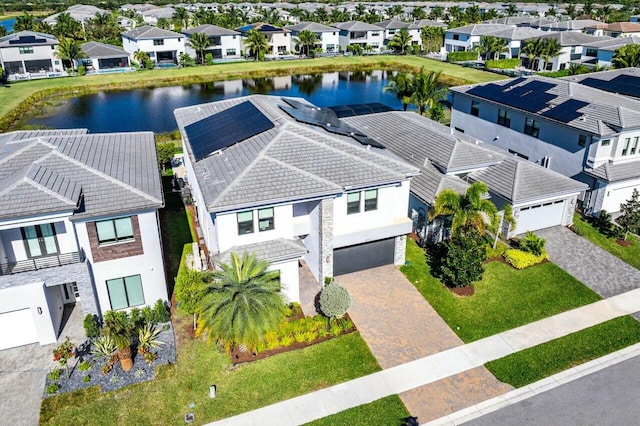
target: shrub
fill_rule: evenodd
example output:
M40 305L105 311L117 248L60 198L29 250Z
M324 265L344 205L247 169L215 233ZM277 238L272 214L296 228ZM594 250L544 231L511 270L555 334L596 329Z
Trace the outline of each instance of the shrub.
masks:
M483 264L486 259L486 252L485 243L483 237L478 230L472 227L462 227L457 230L452 239L438 244L432 249L427 252L429 263L432 268L434 276L440 279L448 287L466 287L481 279L484 272Z
M335 324L331 325L330 330L331 335L336 336L338 336L343 333L341 332L343 331L341 325L337 323L333 323Z
M297 331L295 332L294 333L294 337L295 341L301 343L305 341L306 336L306 332L304 331Z
M522 269L539 263L544 260L548 259L548 255L544 249L541 255L537 255L517 249L510 249L505 251L503 255L504 259L511 265L517 269Z
M161 333L162 329L156 329L152 324L148 323L142 327L138 329L138 349L139 353L143 353L147 352L152 348L158 349L165 343L158 340L157 336Z
M100 330L99 320L96 316L91 314L87 314L83 320L83 324L85 332L86 337L92 339L98 337Z
M48 373L47 376L49 380L54 381L58 380L61 376L62 370L58 368L55 368L55 369Z
M213 57L211 53L207 53L205 56L205 65L212 65L213 63Z
M154 68L155 66L154 62L153 61L149 59L145 59L143 62L143 67L146 69L150 70Z
M293 344L294 340L294 338L290 336L285 336L281 338L280 342L281 346L286 347L290 346Z
M45 390L48 395L50 395L54 394L59 390L59 386L57 384L53 383L49 385L48 385Z
M78 65L77 71L79 76L83 76L86 75L86 70L85 66L81 65L79 67Z
M345 314L351 305L351 297L346 289L335 282L325 286L323 290L321 291L319 299L320 309L324 315L330 318L340 318Z
M145 323L154 323L154 315L153 310L148 306L144 306L141 311L141 315Z
M175 289L176 300L180 309L187 314L194 314L200 301L205 294L204 290L206 289L206 275L201 272L189 270L184 264L181 264L176 278Z
M129 315L129 320L133 328L138 328L142 327L145 323L144 319L142 316L140 309L135 307L130 310Z
M171 317L170 312L167 305L160 298L155 304L153 309L155 322L158 323L164 323L170 321Z
M86 383L88 383L89 382L91 377L89 376L91 375L86 375L83 377L83 381Z
M317 332L313 330L310 330L305 333L305 341L308 343L312 343L318 338L318 334Z
M93 348L91 352L96 358L101 359L108 359L117 349L115 344L109 336L104 335L99 337L93 341Z
M530 231L526 233L525 237L520 240L520 249L525 252L530 253L536 256L540 256L543 254L546 240L537 236L532 232Z
M478 52L474 51L458 51L456 52L449 52L447 55L447 62L469 61L473 61L478 59Z
M78 367L80 371L87 371L91 369L92 368L92 364L90 362L86 361L82 361L79 365Z
M139 368L134 373L134 377L139 378L144 377L146 373L145 372L144 370Z
M518 66L520 62L520 58L515 58L511 59L489 60L485 60L485 68L502 69L513 69Z

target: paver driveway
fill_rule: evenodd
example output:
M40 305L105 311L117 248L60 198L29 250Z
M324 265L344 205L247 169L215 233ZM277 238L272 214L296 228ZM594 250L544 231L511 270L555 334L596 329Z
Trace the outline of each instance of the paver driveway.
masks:
M389 265L364 271L338 276L335 280L348 289L353 301L349 314L381 367L385 369L464 344L415 288L395 266ZM483 366L401 394L400 397L411 414L418 417L420 422L435 419L512 390L512 387L500 382Z
M46 375L50 371L58 365L52 361L52 351L56 344L41 346L38 343L24 346L0 351L0 424L16 426L21 425L32 426L38 424L39 413ZM84 336L82 325L82 307L77 303L58 340L62 342L66 336L70 336L72 341L77 344L81 342Z

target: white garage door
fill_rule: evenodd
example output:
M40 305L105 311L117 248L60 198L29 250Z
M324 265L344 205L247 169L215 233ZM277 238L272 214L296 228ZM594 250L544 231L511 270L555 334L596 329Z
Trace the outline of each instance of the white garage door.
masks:
M563 200L526 207L520 210L517 218L516 219L516 234L522 234L528 231L533 231L559 225L562 223L565 201Z
M0 350L38 342L38 334L34 323L32 314L30 309L24 309L0 314Z

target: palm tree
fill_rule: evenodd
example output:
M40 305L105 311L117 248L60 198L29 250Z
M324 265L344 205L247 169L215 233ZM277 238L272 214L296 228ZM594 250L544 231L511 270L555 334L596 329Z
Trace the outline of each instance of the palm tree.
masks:
M389 92L395 94L397 99L399 99L403 104L403 110L406 111L409 103L410 103L410 97L412 93L411 86L411 76L405 72L398 72L396 75L391 77L389 82L383 89L384 92Z
M167 30L169 30L171 26L171 23L167 18L161 17L157 19L156 27Z
M418 110L420 115L422 115L428 110L436 105L440 101L445 98L447 90L439 84L439 79L440 73L430 72L425 71L423 66L418 74L412 76L410 84L411 94L409 98L409 103L413 104Z
M244 253L240 259L236 253L232 253L229 264L222 263L213 274L215 282L207 287L203 298L199 305L199 333L207 333L209 341L223 341L228 352L236 345L248 345L253 347L266 333L277 328L284 317L285 305L279 287L276 271L266 272L270 262L258 260L255 255Z
M300 53L310 57L311 51L315 44L319 41L316 34L309 30L303 30L298 33L297 39L294 39L295 43L300 47Z
M531 70L537 69L537 65L536 60L543 52L543 41L537 38L527 40L521 50L521 54L523 54L527 57L529 62L529 66Z
M361 3L357 3L355 7L353 19L358 20L363 20L367 14L367 9L365 5Z
M146 61L150 60L149 54L139 49L134 52L133 56L136 61L140 64L140 66L144 68Z
M206 34L202 32L198 32L191 35L187 43L195 50L198 58L203 66L205 63L205 52L210 45L211 47L211 40Z
M482 16L480 12L479 6L475 5L472 6L467 8L466 7L465 14L466 20L470 23L476 23L481 21L482 20Z
M404 11L403 6L399 5L395 5L388 8L387 9L387 16L391 19L398 19L399 16L404 13Z
M429 17L434 20L438 20L442 18L444 14L444 8L441 6L434 6L431 10Z
M557 57L561 53L562 49L562 45L555 39L552 38L544 40L543 45L542 53L541 57L545 60L544 69L546 69L547 64L550 63L551 59Z
M423 51L428 52L438 52L443 44L444 34L444 30L440 27L423 27L421 30L421 35L422 47Z
M406 54L406 50L411 46L412 42L412 38L407 28L401 28L395 35L393 39L389 43L389 47L390 47L396 50L400 50L401 54Z
M496 206L489 200L484 198L488 193L488 186L481 182L474 182L466 191L464 196L451 189L446 189L439 193L435 200L433 208L429 212L429 220L442 216L452 216L452 233L462 227L469 225L483 233L486 228L485 216L489 219L489 226L496 229L499 218Z
M518 11L517 10L517 6L513 3L509 3L505 12L507 16L513 16L517 15Z
M629 44L622 47L615 51L612 61L615 68L640 67L640 45L634 44Z
M177 7L176 9L175 7L175 12L172 18L175 24L180 28L188 28L189 24L189 14L185 8L183 7Z
M16 33L17 32L25 30L32 30L35 23L34 17L26 12L24 14L17 17L13 29Z
M269 45L265 36L255 28L248 32L244 43L251 56L252 56L257 60L264 60L264 56L265 52L269 49Z
M73 18L71 16L69 13L64 12L60 13L56 19L56 24L54 27L54 34L59 37L69 38L73 38L77 39L82 38L83 34L83 28L81 24Z
M426 18L426 12L423 6L415 6L411 13L413 19L416 20L421 20Z
M53 54L64 62L69 60L70 66L74 71L76 68L76 60L87 56L82 50L81 46L79 42L73 39L69 38L61 38L57 47L57 51Z
M329 15L324 7L319 7L321 8L316 9L313 15L315 19L316 22L325 23L329 21Z

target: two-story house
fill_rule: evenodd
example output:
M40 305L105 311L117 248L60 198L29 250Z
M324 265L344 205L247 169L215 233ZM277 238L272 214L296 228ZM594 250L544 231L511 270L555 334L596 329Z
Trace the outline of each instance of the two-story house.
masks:
M38 33L31 31L20 31L0 38L0 63L4 73L9 80L31 78L39 78L62 75L63 69L62 61L56 57L56 49L59 42L53 35Z
M562 79L579 83L583 85L626 96L638 99L640 100L640 68L632 67L627 68L615 69L600 72L580 74L572 76L563 77Z
M563 70L569 67L571 62L576 61L580 61L585 50L585 46L597 42L609 40L609 37L599 37L586 34L579 32L564 31L562 32L552 32L546 35L535 38L539 40L546 40L555 39L561 47L559 54L549 58L546 61L544 57L539 57L534 64L538 67L534 71L554 71ZM523 54L523 58L526 56Z
M640 23L626 22L616 22L608 24L603 23L585 28L585 33L598 36L606 36L616 38L621 37L640 36Z
M214 59L235 59L241 57L241 33L236 31L208 24L198 26L181 31L187 38L185 46L186 53L193 57L197 56L195 51L189 42L193 34L200 33L206 34L212 44L206 49L205 54L210 53Z
M247 34L252 30L256 30L263 34L268 42L269 49L265 55L274 56L283 56L290 53L291 45L291 30L266 23L258 22L235 29L239 32L246 38ZM244 49L246 54L246 49Z
M292 31L292 41L291 51L296 51L296 39L300 31L310 31L314 33L318 41L317 46L321 48L323 53L337 53L339 49L339 31L337 28L328 26L320 23L310 22L302 22L294 25L284 27Z
M585 210L594 213L604 210L611 212L619 211L621 203L630 198L634 188L640 188L640 101L570 81L536 76L489 83L456 87L451 89L453 101L451 125L457 129L524 158L588 184L589 188L581 199Z
M122 33L123 48L128 53L131 60L135 60L135 53L139 50L148 54L151 61L158 64L177 64L180 54L185 53L185 36L182 34L146 25Z
M499 31L508 30L512 28L512 26L503 24L474 24L456 28L452 28L445 31L444 46L446 52L465 51L472 51L480 42L481 37L491 35Z
M344 125L331 110L317 108L303 100L255 95L174 110L183 141L187 179L196 207L198 224L205 242L215 261L227 259L231 252L252 253L271 262L271 269L279 271L283 295L290 301L299 301L299 267L303 259L319 284L327 277L387 264L403 264L406 236L411 230L412 222L407 216L410 178L418 173L418 168L370 147L379 145L356 130Z
M590 43L584 45L582 51L582 55L579 62L591 68L597 66L603 68L608 68L613 66L613 57L618 49L629 44L640 44L640 35L631 35L629 36L602 40Z
M379 52L384 44L384 29L375 25L370 24L358 21L350 21L332 24L335 27L339 29L339 41L341 49L346 52L349 45L360 45L363 49L368 46L375 52Z
M154 136L151 132L102 134L87 134L86 130L15 131L0 135L0 300L0 350L36 342L42 344L54 343L58 337L65 304L80 302L84 313L100 316L109 310L120 310L154 304L159 299L166 301L167 297L158 212L163 205L163 194L157 165Z
M411 44L421 44L420 30L417 26L412 28L412 24L402 21L395 19L390 19L375 23L375 25L383 29L384 45L388 46L389 44L394 38L397 32L401 29L406 29L411 38Z

